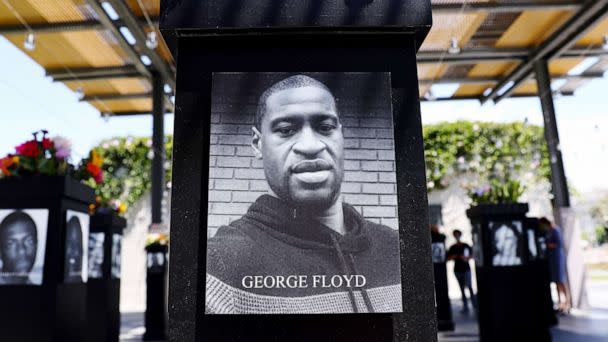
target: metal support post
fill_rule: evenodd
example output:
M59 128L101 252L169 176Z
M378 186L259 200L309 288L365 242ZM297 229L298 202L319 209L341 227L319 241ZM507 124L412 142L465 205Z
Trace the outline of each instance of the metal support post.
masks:
M535 70L538 86L544 121L544 133L549 152L551 173L552 192L554 196L553 203L553 207L557 209L570 206L570 200L560 147L555 111L551 86L551 81L547 61L548 60L542 59L535 63Z
M152 146L154 154L152 163L151 184L151 190L152 224L162 223L162 200L164 188L164 159L165 155L164 146L164 108L163 89L164 85L163 80L160 74L154 73L152 77L153 89L152 93L153 99L153 123Z
M167 256L166 245L161 251L150 246L146 248L148 261L147 268L147 293L145 319L145 325L146 331L143 337L143 341L161 341L166 340L167 309L166 304L167 297L166 276L167 267L166 262ZM163 77L155 71L152 75L153 123L152 146L153 155L151 175L151 188L152 228L162 224L162 202L164 187L164 159L165 155L164 144L164 96L163 92L164 82Z

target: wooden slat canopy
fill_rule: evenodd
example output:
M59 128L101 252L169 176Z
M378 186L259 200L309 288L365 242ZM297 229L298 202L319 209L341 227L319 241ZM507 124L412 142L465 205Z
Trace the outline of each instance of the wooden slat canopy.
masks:
M608 0L433 0L434 24L418 55L419 63L420 94L423 100L473 99L498 101L509 96L517 97L538 95L533 73L527 65L540 58L549 60L550 71L555 83L554 92L570 95L594 77L602 77L608 68ZM50 77L65 84L105 115L122 115L152 112L152 95L151 75L155 73L162 75L169 91L166 95L167 108L172 111L171 93L175 83L174 76L175 62L159 32L157 19L160 11L160 0L0 0L0 33L44 68ZM159 46L151 48L145 44L146 34L155 31ZM23 44L29 35L34 35L35 45L33 50L26 49ZM448 89L448 93L441 95L434 94Z

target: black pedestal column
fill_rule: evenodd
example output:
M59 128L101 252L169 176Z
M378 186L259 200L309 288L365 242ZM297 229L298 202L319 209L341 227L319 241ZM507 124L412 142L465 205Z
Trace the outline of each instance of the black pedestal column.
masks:
M167 258L168 254L168 246L164 245L154 244L146 247L147 259L147 290L145 319L146 325L146 331L143 337L143 341L157 341L166 339L165 326L166 328L166 313L167 309L166 294L168 262Z
M38 234L37 249L44 249L44 253L37 256L36 262L43 261L42 269L31 271L29 284L18 285L0 284L0 340L8 342L78 342L87 340L87 314L86 310L87 288L80 275L69 281L64 276L67 245L66 238L68 211L78 213L88 220L88 205L94 202L94 190L71 178L60 176L32 176L27 178L0 179L0 210L42 210L46 212L46 222L41 220L36 228ZM80 222L81 233L86 237L84 230L85 223L88 231L89 222ZM39 276L33 284L33 273L43 273ZM80 261L84 261L82 252L87 252L80 248ZM45 234L45 239L40 238Z
M448 288L446 259L445 234L431 232L432 246L432 252L434 275L434 279L438 331L449 331L454 330L454 322L452 318L452 311Z
M437 338L428 224L425 172L416 65L416 52L428 32L431 22L430 1L346 1L286 0L203 1L161 1L161 28L169 46L175 47L174 55L178 56L172 194L170 293L169 299L170 339L177 341L229 340L234 341L261 340L324 341L433 341ZM281 73L332 72L337 74L350 72L389 73L394 135L403 313L288 315L205 315L205 301L208 197L212 81L214 72L236 73L251 72ZM245 134L251 136L251 126Z
M486 204L471 208L467 212L473 226L473 238L476 248L475 257L478 293L478 310L480 337L481 342L492 341L550 341L549 325L550 321L547 316L546 291L542 268L536 261L534 256L538 251L534 235L529 233L528 220L525 216L528 210L528 204L512 203L514 204Z
M101 239L103 243L102 265L94 265L93 268L100 266L100 270L89 268L88 292L87 297L88 327L88 342L117 342L119 338L121 320L120 307L121 247L123 230L126 226L126 220L112 212L94 214L91 218L90 243L95 243L96 239ZM97 251L92 252L90 247L89 258L94 258Z

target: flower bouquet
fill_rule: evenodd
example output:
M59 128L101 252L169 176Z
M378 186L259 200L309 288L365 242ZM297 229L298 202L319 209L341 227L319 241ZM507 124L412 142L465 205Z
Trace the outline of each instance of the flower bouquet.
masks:
M503 182L494 179L489 182L489 184L469 190L468 194L473 206L477 206L483 204L494 204L513 203L517 203L520 197L526 189L519 181L510 179Z
M123 216L127 209L127 205L119 200L111 199L106 199L98 195L94 204L89 204L89 211L91 215L98 213L103 214L110 213L114 213L119 216Z
M147 235L146 242L146 247L155 246L167 246L169 243L169 238L168 234L164 233L152 233Z
M95 182L100 183L103 179L103 175L101 169L102 160L96 160L96 169L92 168L86 172L74 172L73 168L69 163L69 159L71 155L71 142L66 138L58 136L49 139L47 130L42 130L33 133L33 139L27 141L15 147L15 153L9 154L0 160L0 178L19 177L25 177L37 175L58 176L72 176L80 180L95 179Z

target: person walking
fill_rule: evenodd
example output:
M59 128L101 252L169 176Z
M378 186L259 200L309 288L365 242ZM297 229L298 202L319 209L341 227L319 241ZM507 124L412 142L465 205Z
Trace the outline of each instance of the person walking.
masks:
M561 229L545 217L539 219L540 228L546 233L546 242L547 246L550 275L550 281L556 284L558 296L558 311L564 313L568 313L571 307L570 302L570 295L568 287L566 283L565 262L563 241Z
M454 260L454 273L459 285L461 291L463 304L463 308L461 312L465 314L469 312L469 309L467 297L465 289L468 289L471 302L474 308L477 308L476 296L472 288L471 272L469 264L469 261L472 257L472 250L471 246L461 241L462 233L459 229L453 230L453 235L456 240L456 243L450 247L447 254L448 256L448 260Z

